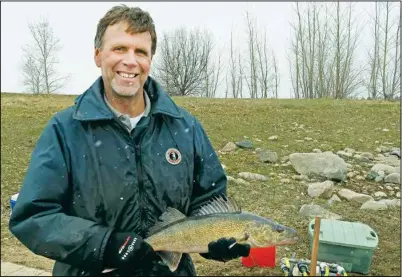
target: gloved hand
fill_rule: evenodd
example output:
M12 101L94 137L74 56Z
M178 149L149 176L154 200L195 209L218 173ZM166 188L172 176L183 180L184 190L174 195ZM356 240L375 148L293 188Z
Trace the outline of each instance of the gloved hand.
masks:
M131 269L145 268L151 265L153 261L157 260L159 257L149 244L142 239L141 237L134 233L128 233L112 232L109 240L105 250L104 263L104 268L114 268L126 270Z
M208 253L200 253L201 256L208 259L225 262L241 257L247 257L250 252L250 245L246 244L234 244L237 241L233 238L228 239L222 238L216 241L208 243ZM234 245L229 249L232 244Z

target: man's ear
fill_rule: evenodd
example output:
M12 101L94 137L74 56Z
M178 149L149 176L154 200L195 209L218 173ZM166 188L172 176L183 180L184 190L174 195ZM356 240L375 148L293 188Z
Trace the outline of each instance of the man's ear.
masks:
M94 55L94 59L95 63L97 66L97 67L101 67L100 49L95 47Z

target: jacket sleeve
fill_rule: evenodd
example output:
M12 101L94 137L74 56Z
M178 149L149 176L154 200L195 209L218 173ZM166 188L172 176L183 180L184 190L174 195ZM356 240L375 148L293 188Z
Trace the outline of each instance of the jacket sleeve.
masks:
M68 153L61 126L54 117L46 126L37 143L32 153L31 160L21 189L9 223L9 228L12 234L31 251L36 254L83 269L100 270L103 266L103 253L108 239L112 230L93 221L68 215L66 211L71 197L71 189L69 174Z
M195 155L194 159L194 176L193 189L189 211L190 215L194 214L200 207L212 199L213 196L222 195L226 196L227 188L227 179L220 161L205 131L200 122L196 119L194 119L195 124L194 137L194 151Z

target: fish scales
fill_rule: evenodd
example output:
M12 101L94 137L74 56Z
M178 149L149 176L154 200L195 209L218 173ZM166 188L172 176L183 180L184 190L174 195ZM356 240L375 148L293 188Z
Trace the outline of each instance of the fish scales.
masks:
M162 251L166 250L187 253L200 253L208 251L208 243L209 243L223 237L237 237L241 236L247 222L235 215L229 214L222 214L224 215L205 216L186 219L171 226L157 233L146 239L147 242L151 244L154 250L158 251Z

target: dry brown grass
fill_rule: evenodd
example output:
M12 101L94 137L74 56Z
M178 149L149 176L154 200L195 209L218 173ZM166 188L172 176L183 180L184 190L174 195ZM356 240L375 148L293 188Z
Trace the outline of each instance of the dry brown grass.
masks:
M200 119L208 133L215 148L220 150L228 141L240 141L245 135L254 142L255 146L265 148L277 152L279 157L296 152L309 152L315 148L336 151L349 147L362 151L373 152L378 145L375 141L392 143L396 147L400 146L400 106L398 102L331 100L241 100L182 98L175 98L176 102L186 108ZM313 203L320 204L331 211L342 215L344 220L364 222L376 230L379 236L379 247L375 250L370 275L387 275L400 276L400 208L383 211L375 211L360 210L359 205L343 202L327 207L325 200L313 200L306 195L306 187L293 180L290 184L281 184L276 176L267 182L252 182L250 186L242 186L230 183L228 187L229 193L241 203L243 208L273 219L298 230L302 240L287 249L279 248L277 258L296 252L298 257L309 258L307 227L310 219L300 217L298 211L303 204ZM1 94L1 165L2 169L1 180L1 216L2 227L1 250L2 260L18 263L51 271L53 261L34 255L16 240L8 230L10 196L18 191L22 182L32 150L44 126L53 114L72 104L75 96L36 96L16 94ZM290 167L276 167L271 164L260 163L252 151L239 149L236 152L220 156L222 163L226 165L228 175L236 177L239 172L246 171L259 173L267 175L271 172L288 174L289 178L297 173ZM243 268L239 260L223 264L205 260L193 254L198 275L280 275L279 268ZM373 192L378 184L372 182L351 180L344 186L359 192L363 186ZM310 137L318 141L299 143L294 140ZM295 122L306 125L304 129L293 129ZM267 140L270 135L278 135L278 141L274 142ZM390 132L383 132L375 128L387 128Z

